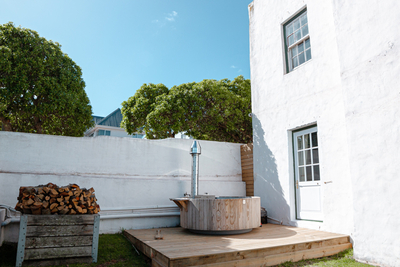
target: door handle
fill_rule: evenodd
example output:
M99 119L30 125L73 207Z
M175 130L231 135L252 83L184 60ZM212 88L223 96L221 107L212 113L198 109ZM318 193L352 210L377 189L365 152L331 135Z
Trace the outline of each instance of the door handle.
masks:
M298 190L299 187L298 180L296 180L296 187Z

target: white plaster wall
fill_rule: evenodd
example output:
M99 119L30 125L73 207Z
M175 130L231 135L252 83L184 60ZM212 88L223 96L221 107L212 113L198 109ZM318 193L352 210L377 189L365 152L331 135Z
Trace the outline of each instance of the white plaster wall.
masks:
M334 232L351 234L356 259L383 266L400 266L400 232L398 226L400 219L398 204L400 200L400 181L398 177L400 154L398 150L400 143L400 91L398 76L400 72L400 2L395 0L381 1L373 0L368 2L335 0L329 1L300 1L288 0L271 2L255 0L249 10L250 20L251 73L254 121L255 193L262 197L262 205L266 207L270 215L288 224L323 229ZM317 122L320 148L321 179L333 182L323 185L323 196L324 222L319 224L293 221L293 178L290 129ZM307 5L312 54L313 59L289 74L284 74L283 46L281 24L304 6Z
M261 205L266 208L270 216L286 224L348 234L352 234L353 226L353 210L352 187L349 168L344 107L341 85L339 58L336 41L332 5L330 1L311 0L299 1L293 0L269 1L255 0L249 9L250 17L250 53L251 67L254 151L255 195L261 196ZM295 219L294 183L291 135L293 129L316 122L318 129L321 180L322 178L322 202L324 215L323 223L301 221ZM283 38L283 23L305 7L307 8L312 55L312 59L290 73L285 74Z
M400 143L400 88L399 84L400 64L400 2L395 0L379 1L373 0L366 3L359 1L347 1L333 0L336 31L340 61L340 68L345 108L346 123L352 181L352 192L354 199L354 254L357 259L385 266L400 266L400 232L399 227L400 217L399 208L400 196L399 192L400 188L400 155L399 151Z
M100 232L116 232L124 228L151 228L161 226L176 226L179 222L179 210L168 198L182 197L185 192L190 193L190 174L191 162L190 147L193 141L181 139L149 140L130 138L121 138L104 136L99 138L80 138L18 133L0 132L0 203L11 206L16 206L19 186L34 186L51 182L60 186L74 183L87 188L93 187L102 210ZM241 181L240 144L205 141L200 141L202 152L200 159L200 194L206 193L219 195L245 196L245 184ZM123 216L132 213L145 215L128 218ZM123 219L105 219L119 214ZM154 213L160 215L153 217L145 214Z

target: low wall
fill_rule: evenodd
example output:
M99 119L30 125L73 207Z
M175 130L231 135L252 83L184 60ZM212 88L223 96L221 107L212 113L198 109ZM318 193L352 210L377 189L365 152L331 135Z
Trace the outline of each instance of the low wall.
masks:
M0 203L14 207L17 202L18 190L20 186L34 186L51 182L60 186L74 183L87 188L93 187L101 209L100 233L113 233L125 229L136 229L175 226L179 225L179 210L169 199L183 196L185 192L190 193L190 174L191 162L190 147L193 141L182 139L149 140L130 138L121 138L105 136L93 138L79 138L21 133L0 132ZM245 185L242 181L240 159L240 144L205 141L200 141L202 152L200 159L200 171L199 194L207 193L215 195L245 196Z

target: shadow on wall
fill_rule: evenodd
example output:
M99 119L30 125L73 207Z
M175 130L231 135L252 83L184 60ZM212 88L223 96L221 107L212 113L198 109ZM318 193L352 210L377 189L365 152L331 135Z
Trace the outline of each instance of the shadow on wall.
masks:
M254 160L254 170L255 190L255 194L261 196L261 206L267 209L268 217L273 218L286 225L290 225L290 208L284 194L279 178L276 161L275 157L269 148L264 138L265 133L261 123L255 114L253 114L253 144L254 148L253 153L255 153Z

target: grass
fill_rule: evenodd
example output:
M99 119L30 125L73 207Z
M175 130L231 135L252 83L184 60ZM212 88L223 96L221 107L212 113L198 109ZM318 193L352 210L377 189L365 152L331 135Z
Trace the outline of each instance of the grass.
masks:
M150 260L141 253L138 255L129 241L121 234L105 234L99 236L98 260L97 263L89 264L71 264L65 266L72 267L92 267L96 266L101 267L111 266L120 267L146 267L151 266ZM4 245L0 247L0 266L5 267L14 267L15 265L17 249L16 246Z
M66 265L69 267L95 267L93 266L102 267L112 266L119 267L127 266L134 267L146 267L151 266L150 260L141 253L138 255L132 245L125 238L122 234L108 234L106 235L100 235L99 241L98 262L91 264L76 264ZM357 262L353 259L353 250L350 249L335 255L318 259L306 260L298 262L288 262L275 266L284 267L322 266L349 267L361 267L370 266L370 265ZM15 246L3 245L0 249L0 266L5 267L15 267L16 252L17 250Z
M288 262L278 265L275 266L278 267L295 267L318 266L323 266L328 267L332 266L339 267L341 266L346 267L359 267L372 266L367 264L356 262L353 257L353 249L349 249L335 255L318 259L304 260L297 262Z

